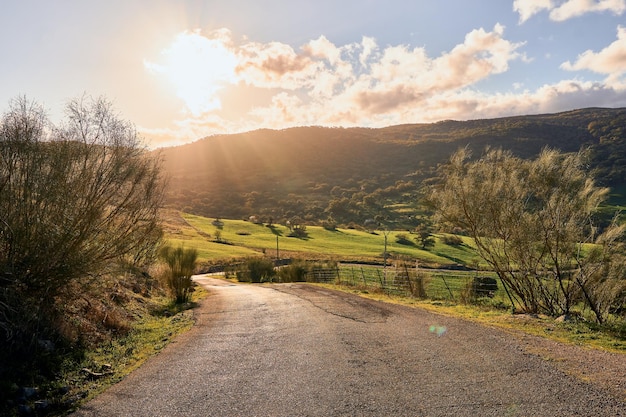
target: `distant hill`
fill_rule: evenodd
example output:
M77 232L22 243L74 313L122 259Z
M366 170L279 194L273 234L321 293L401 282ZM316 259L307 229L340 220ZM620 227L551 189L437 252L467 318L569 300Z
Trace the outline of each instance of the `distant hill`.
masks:
M186 145L162 149L165 170L169 179L167 206L210 217L245 218L254 215L266 220L281 221L296 216L307 222L319 222L330 217L339 224L362 224L366 219L378 216L401 227L410 227L418 221L413 216L420 185L434 174L437 165L446 161L452 153L460 147L469 146L477 156L487 147L502 147L523 158L535 157L545 146L572 153L584 147L591 149L593 157L591 164L601 184L621 189L626 182L626 109L587 108L562 113L464 121L445 121L429 124L408 124L376 129L301 127L282 130L259 130L240 134L211 136Z

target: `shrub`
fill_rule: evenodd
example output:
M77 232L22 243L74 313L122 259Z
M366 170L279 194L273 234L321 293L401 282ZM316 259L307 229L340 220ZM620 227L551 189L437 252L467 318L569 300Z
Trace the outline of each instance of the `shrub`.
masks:
M413 245L413 243L407 235L403 233L398 233L395 238L396 242L396 243L404 245Z
M84 98L70 102L67 106L68 119L62 127L54 127L47 119L42 106L20 99L11 102L11 109L0 118L0 270L3 291L0 297L0 328L11 325L2 319L13 307L8 303L22 298L42 299L49 305L69 284L86 276L104 276L122 262L143 268L153 260L161 237L159 210L164 194L159 161L145 153L134 128L129 122L119 119L108 102L104 99L90 100Z
M182 247L174 248L170 246L163 246L159 253L160 258L165 262L169 269L166 274L166 282L176 303L184 303L189 301L193 286L192 276L195 270L198 253L196 249L186 249Z
M237 268L236 273L237 279L242 282L253 282L251 283L271 282L276 274L273 261L269 258L257 257L248 258Z
M308 234L306 230L306 226L304 225L298 225L292 227L291 231L288 236L289 237L304 238L308 237Z
M337 225L335 221L332 217L330 217L326 220L322 221L322 226L325 230L332 231L336 231L337 227Z
M599 233L597 222L598 209L608 198L608 189L597 186L589 169L587 151L565 154L545 148L535 160L520 159L507 150L489 150L479 159L471 158L468 148L456 151L448 164L441 167L441 182L432 187L427 199L436 212L440 222L467 229L475 243L477 253L496 273L506 287L511 304L517 302L526 313L544 313L553 316L570 315L582 293L585 306L593 312L596 322L602 324L609 316L607 306L613 301L604 297L624 279L621 242L626 230L618 215ZM581 256L586 243L594 243L585 255Z
M338 269L337 261L328 260L326 261L321 261L310 264L307 273L307 280L314 282L327 282L329 276L335 277L333 279L338 279L337 269Z
M308 267L305 261L298 260L290 264L279 269L277 274L279 282L302 282L306 280L306 275L308 271Z
M456 235L452 234L447 234L442 237L442 239L443 243L450 246L460 246L464 243L463 242L462 238Z
M82 299L95 298L109 301L116 297L112 280L126 269L145 270L154 259L162 235L159 212L163 199L163 184L159 161L146 152L132 124L119 118L107 100L83 98L71 101L66 108L66 118L60 126L53 126L42 106L22 98L11 101L9 110L0 117L0 364L0 381L5 379L5 364L26 365L29 371L45 377L49 373L37 364L27 364L38 353L40 340L56 343L74 343L64 330L73 307ZM109 331L125 329L123 317L114 313L110 305L101 308L91 304L85 313L75 314L82 320L93 319ZM96 294L89 294L88 285L93 282L103 285ZM21 371L18 379L29 379ZM77 335L89 334L79 329ZM89 316L88 312L102 314Z
M399 263L395 264L395 269L396 281L401 285L407 288L411 295L418 298L427 298L426 289L427 285L431 275L411 267L409 259L402 259Z
M483 297L493 298L498 288L497 280L489 277L475 277L468 281L461 295L462 302L469 303Z
M427 298L426 288L430 279L430 275L424 272L415 272L414 274L409 276L409 278L411 285L410 289L413 296L420 298Z

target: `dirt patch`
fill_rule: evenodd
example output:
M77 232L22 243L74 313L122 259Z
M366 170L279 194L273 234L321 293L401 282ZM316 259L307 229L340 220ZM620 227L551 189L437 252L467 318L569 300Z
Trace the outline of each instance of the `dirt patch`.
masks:
M565 373L582 381L599 386L611 392L621 399L626 401L626 355L559 342L531 335L518 331L510 331L520 342L523 348L529 353L551 362Z

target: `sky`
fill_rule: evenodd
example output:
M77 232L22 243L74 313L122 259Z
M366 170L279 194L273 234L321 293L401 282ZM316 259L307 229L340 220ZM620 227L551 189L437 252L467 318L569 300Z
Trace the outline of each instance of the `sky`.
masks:
M429 123L445 120L465 120L557 112L586 107L626 107L626 0L160 0L0 0L0 112L5 113L14 98L24 97L42 104L54 124L63 121L65 103L81 96L107 98L122 118L133 122L149 148L186 144L210 135L248 131L262 128L281 129L295 126L378 127L409 123Z

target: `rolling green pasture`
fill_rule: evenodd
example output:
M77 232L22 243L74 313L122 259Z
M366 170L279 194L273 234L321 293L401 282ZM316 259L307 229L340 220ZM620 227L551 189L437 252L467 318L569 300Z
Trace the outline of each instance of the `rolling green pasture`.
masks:
M167 240L174 245L182 244L199 250L199 261L208 261L249 256L265 252L268 256L276 256L277 246L280 257L287 253L299 253L305 256L351 260L382 260L385 246L385 233L381 231L371 233L366 231L347 229L340 229L330 231L318 226L307 226L307 237L303 238L288 237L290 230L284 225L275 225L270 227L241 220L222 220L223 226L219 228L212 224L214 219L183 213L181 215L189 227L181 228L175 233L167 233ZM395 256L406 256L416 259L421 263L431 266L447 266L457 264L471 264L476 259L470 244L472 240L464 239L464 245L455 247L443 244L439 237L434 248L422 250L417 243L413 245L403 245L396 242L396 234L403 233L414 239L415 235L411 235L407 232L391 232L387 235L387 252ZM218 232L223 243L215 243Z
M196 229L185 223L172 225L171 218L166 221L166 229L165 236L167 243L175 247L183 245L186 248L192 248L198 250L199 255L198 259L200 262L250 256L259 253L250 248L227 245L216 243L207 237L200 234Z

